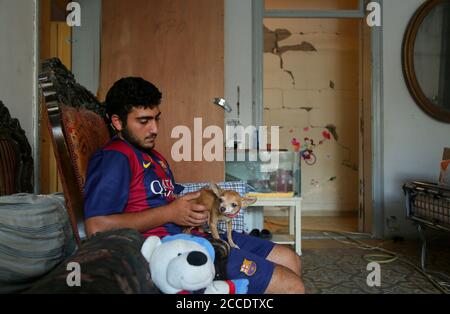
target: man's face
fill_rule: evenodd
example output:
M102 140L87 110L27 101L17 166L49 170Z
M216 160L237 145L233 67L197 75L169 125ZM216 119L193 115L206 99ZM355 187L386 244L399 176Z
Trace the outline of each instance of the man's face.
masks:
M143 150L150 150L154 148L158 130L161 113L158 105L152 109L149 108L145 109L142 107L135 108L128 114L126 127L121 130L121 136L131 144Z

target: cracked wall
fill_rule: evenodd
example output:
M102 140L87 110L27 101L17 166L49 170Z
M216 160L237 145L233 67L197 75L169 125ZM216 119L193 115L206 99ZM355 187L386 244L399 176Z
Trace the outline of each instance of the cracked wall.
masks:
M304 199L304 212L314 214L339 214L358 211L358 102L359 84L358 80L359 70L359 22L355 20L317 19L264 19L264 123L269 126L274 125L280 126L280 145L282 149L297 150L311 149L316 159L302 160L302 192Z

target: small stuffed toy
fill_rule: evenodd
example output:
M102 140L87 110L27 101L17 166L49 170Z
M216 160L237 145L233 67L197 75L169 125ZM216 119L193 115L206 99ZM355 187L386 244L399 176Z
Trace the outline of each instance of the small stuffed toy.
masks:
M154 236L147 238L141 249L142 254L149 264L152 279L155 284L163 293L170 294L187 294L194 293L217 294L243 294L247 293L249 283L247 279L230 280L225 281L221 280L214 280L215 276L215 268L214 264L215 254L214 248L207 239L186 234L179 234L172 236L167 236L162 240L158 237Z

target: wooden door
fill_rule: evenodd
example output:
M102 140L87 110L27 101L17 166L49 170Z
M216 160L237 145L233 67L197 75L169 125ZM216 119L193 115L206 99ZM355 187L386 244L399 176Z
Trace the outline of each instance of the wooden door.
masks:
M118 79L128 76L140 76L156 85L163 94L161 109L162 117L156 148L167 158L178 182L220 181L224 180L224 161L188 161L174 162L171 156L172 145L179 139L171 139L172 129L176 126L186 125L192 133L192 149L194 145L194 118L202 118L203 129L210 125L215 125L224 130L224 110L212 103L214 98L224 96L224 0L109 0L103 1L102 18L102 35L101 78L99 98L103 100L110 86ZM203 145L210 140L205 139Z

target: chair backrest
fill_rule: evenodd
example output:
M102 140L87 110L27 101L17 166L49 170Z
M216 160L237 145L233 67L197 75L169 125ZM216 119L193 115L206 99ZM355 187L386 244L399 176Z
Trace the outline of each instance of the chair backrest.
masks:
M21 127L18 120L11 118L9 111L5 105L0 100L0 196L5 195L9 195L19 193L33 193L33 161L31 148L24 131Z
M110 132L104 118L105 114L104 109L92 93L76 82L71 72L56 57L43 62L39 78L40 88L42 92L43 102L47 110L49 122L49 129L66 202L76 241L80 244L79 226L83 226L83 193L88 161L95 152L110 140Z

